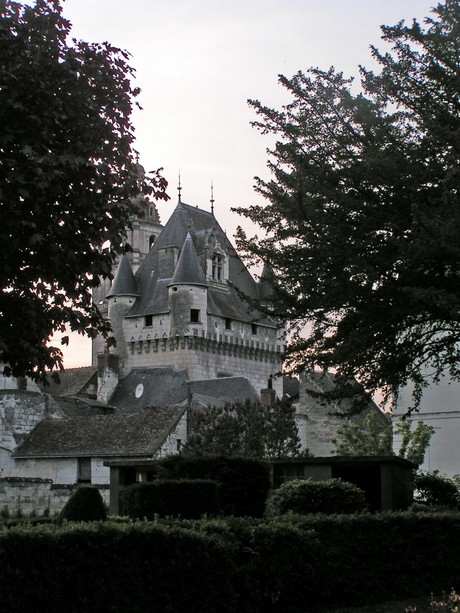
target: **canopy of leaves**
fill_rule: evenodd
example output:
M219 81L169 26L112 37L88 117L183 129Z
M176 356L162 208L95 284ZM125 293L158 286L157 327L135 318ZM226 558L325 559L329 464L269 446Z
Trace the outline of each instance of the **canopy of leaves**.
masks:
M337 430L337 438L333 440L336 455L347 456L396 455L393 449L393 435L401 436L401 443L398 452L398 456L407 460L418 466L422 464L432 437L435 431L433 427L419 420L413 429L410 419L400 419L394 424L390 422L384 427L374 413L369 413L362 421L344 424Z
M8 371L17 376L28 375L36 379L44 378L45 369L62 368L62 351L46 344L55 332L64 332L67 323L71 330L92 336L98 333L107 334L109 327L91 301L91 293L101 277L109 276L115 258L122 248L124 232L133 210L132 197L139 192L138 171L133 144L134 136L130 118L135 98L140 91L131 85L132 70L128 63L128 54L107 44L91 44L81 41L68 42L70 23L63 18L59 0L37 0L32 7L3 0L0 4L0 196L0 239L3 246L0 255L0 361L9 365ZM166 184L159 171L154 171L141 188L157 198L165 198ZM109 240L111 248L101 248Z
M221 407L209 407L205 409L195 409L190 416L190 434L183 453L194 452L221 455L250 457L261 459L275 459L299 456L301 446L295 419L295 408L276 403L273 407L265 407L249 400L245 402L237 402Z
M460 205L459 201L460 99L460 4L455 0L447 0L435 8L423 27L416 20L408 27L402 21L393 27L382 27L382 38L391 50L383 54L373 47L372 54L381 67L378 75L361 68L361 93L353 93L352 80L333 70L314 69L279 80L293 98L282 110L270 109L257 100L248 101L259 117L253 124L262 132L277 139L269 155L270 180L256 179L256 190L267 200L265 205L236 210L260 226L266 238L250 238L239 228L238 243L252 261L265 262L273 271L273 314L290 322L292 338L288 348L287 368L335 368L345 379L355 377L370 391L382 388L389 396L410 380L415 383L415 401L419 400L427 370L436 381L445 373L458 380L460 373Z

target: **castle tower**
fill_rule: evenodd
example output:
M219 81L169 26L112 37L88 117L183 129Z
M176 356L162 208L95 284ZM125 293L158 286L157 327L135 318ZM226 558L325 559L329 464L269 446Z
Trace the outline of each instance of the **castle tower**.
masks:
M205 336L207 329L207 285L204 273L199 262L190 233L188 233L180 254L171 282L168 288L171 317L170 332L171 336Z
M112 332L116 342L116 348L114 352L118 357L121 368L128 357L125 335L123 327L124 317L134 304L139 295L137 289L137 284L133 273L128 255L124 254L121 259L111 288L106 297L108 306L108 315L112 328Z
M132 272L136 272L158 237L163 227L160 222L158 211L155 204L149 200L142 192L145 176L145 170L139 163L137 165L139 194L133 199L134 211L131 221L131 227L126 230L125 243L130 263L132 268ZM104 317L108 317L108 304L106 297L112 286L110 279L101 279L101 284L93 290L93 301ZM97 356L104 351L105 342L102 336L97 336L92 343L92 365L97 366ZM120 262L120 259L111 272L115 275Z

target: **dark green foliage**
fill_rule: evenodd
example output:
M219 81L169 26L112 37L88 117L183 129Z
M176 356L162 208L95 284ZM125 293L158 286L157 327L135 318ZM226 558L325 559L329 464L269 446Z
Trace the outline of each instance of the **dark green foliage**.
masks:
M460 301L460 207L458 186L460 182L460 63L458 47L460 32L460 3L456 0L446 0L437 4L425 27L416 22L382 28L382 38L389 51L381 55L374 47L371 52L381 71L378 75L362 69L361 92L355 94L350 81L339 71L314 69L279 78L291 101L280 109L272 109L253 99L249 104L258 115L254 125L274 142L268 162L271 178L256 178L256 189L267 201L262 205L239 208L238 212L260 226L263 238L249 237L240 229L237 242L252 261L265 262L272 269L273 303L269 314L291 322L293 336L288 346L287 363L288 368L334 368L345 383L356 376L368 392L383 389L389 397L408 381L415 382L415 400L419 401L428 371L436 381L446 372L459 379ZM311 333L306 339L305 324L310 323Z
M31 613L35 611L81 613L100 613L110 611L121 613L141 613L159 611L171 613L228 613L237 611L235 604L236 596L231 582L234 574L231 557L226 552L227 546L217 538L179 527L172 529L162 526L138 522L127 526L100 524L88 524L88 528L78 524L69 524L61 528L12 529L0 534L0 561L3 565L9 560L8 569L4 568L0 578L3 608L11 613Z
M192 411L190 418L190 424L191 434L183 451L185 453L193 452L234 456L242 456L263 459L272 459L298 456L300 449L300 442L295 417L295 408L281 404L274 404L271 408L252 401L248 401L228 404L222 407L212 407Z
M96 486L79 486L71 495L62 509L58 516L58 523L64 520L73 521L96 521L105 520L107 516L103 500L101 495Z
M218 488L217 483L211 480L195 479L183 479L181 480L160 480L147 483L134 484L126 488L123 492L124 511L129 517L153 519L157 515L162 517L171 516L193 519L206 515L210 516L217 515L219 511Z
M8 373L46 379L46 371L62 367L62 354L59 347L46 345L54 333L64 333L66 324L73 330L92 337L99 333L108 334L110 327L91 300L93 288L99 284L99 278L109 276L116 256L123 249L125 229L136 209L131 199L141 192L165 199L165 182L157 171L140 186L131 115L139 89L132 86L133 69L128 65L129 54L106 43L96 44L70 40L70 23L62 17L61 0L37 0L28 4L3 0L0 4L0 226L0 241L5 247L0 252L0 361L8 365ZM103 244L110 240L110 248Z
M263 515L266 500L270 485L270 479L269 466L262 461L246 458L219 456L197 456L171 455L158 462L158 477L164 479L210 479L218 483L220 508L224 515L244 515L259 517Z
M460 505L460 495L456 482L446 476L440 475L438 471L432 471L424 472L420 471L415 474L414 479L415 499L416 503L424 505L428 507L445 507L458 509Z
M366 497L363 491L355 485L339 479L333 479L321 481L295 479L286 482L273 492L267 504L267 515L283 515L287 513L307 514L312 513L338 514L345 513L355 513L364 511L367 507Z
M458 560L460 556L460 514L394 513L384 514L286 516L265 520L236 518L213 520L169 520L123 524L66 524L62 526L18 526L0 530L0 588L3 609L11 613L43 611L50 613L115 611L119 613L144 613L148 611L166 611L170 613L306 613L331 611L337 607L374 604L388 600L424 595L433 588L435 592L458 581ZM60 572L51 572L44 559Z

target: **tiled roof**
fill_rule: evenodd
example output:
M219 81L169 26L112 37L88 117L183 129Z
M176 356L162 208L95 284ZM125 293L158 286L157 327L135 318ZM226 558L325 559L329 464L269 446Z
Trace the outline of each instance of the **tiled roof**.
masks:
M157 452L186 410L184 407L170 406L162 406L133 413L86 417L78 417L70 419L46 419L39 423L24 442L16 449L15 458L64 457L93 456L151 456Z

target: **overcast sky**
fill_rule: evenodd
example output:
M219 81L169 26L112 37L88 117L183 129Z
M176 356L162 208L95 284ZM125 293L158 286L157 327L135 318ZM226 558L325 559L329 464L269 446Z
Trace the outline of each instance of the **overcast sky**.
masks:
M136 84L142 91L139 100L143 110L135 112L133 118L140 161L148 171L163 166L171 201L158 205L161 222L166 222L177 202L178 175L180 171L183 201L205 209L209 208L211 181L214 185L215 215L231 239L238 225L246 222L230 211L231 206L248 206L260 201L253 191L254 176L266 177L266 139L249 125L256 115L247 105L247 99L258 99L269 107L278 108L287 101L285 91L278 83L278 74L288 76L312 66L326 69L333 65L347 76L358 76L358 64L372 68L369 44L380 47L380 25L394 25L400 20L425 19L435 2L422 0L169 0L65 0L64 16L71 21L73 37L91 42L107 41L132 53L131 65L136 69ZM73 338L66 352L65 367L90 364L89 343Z

